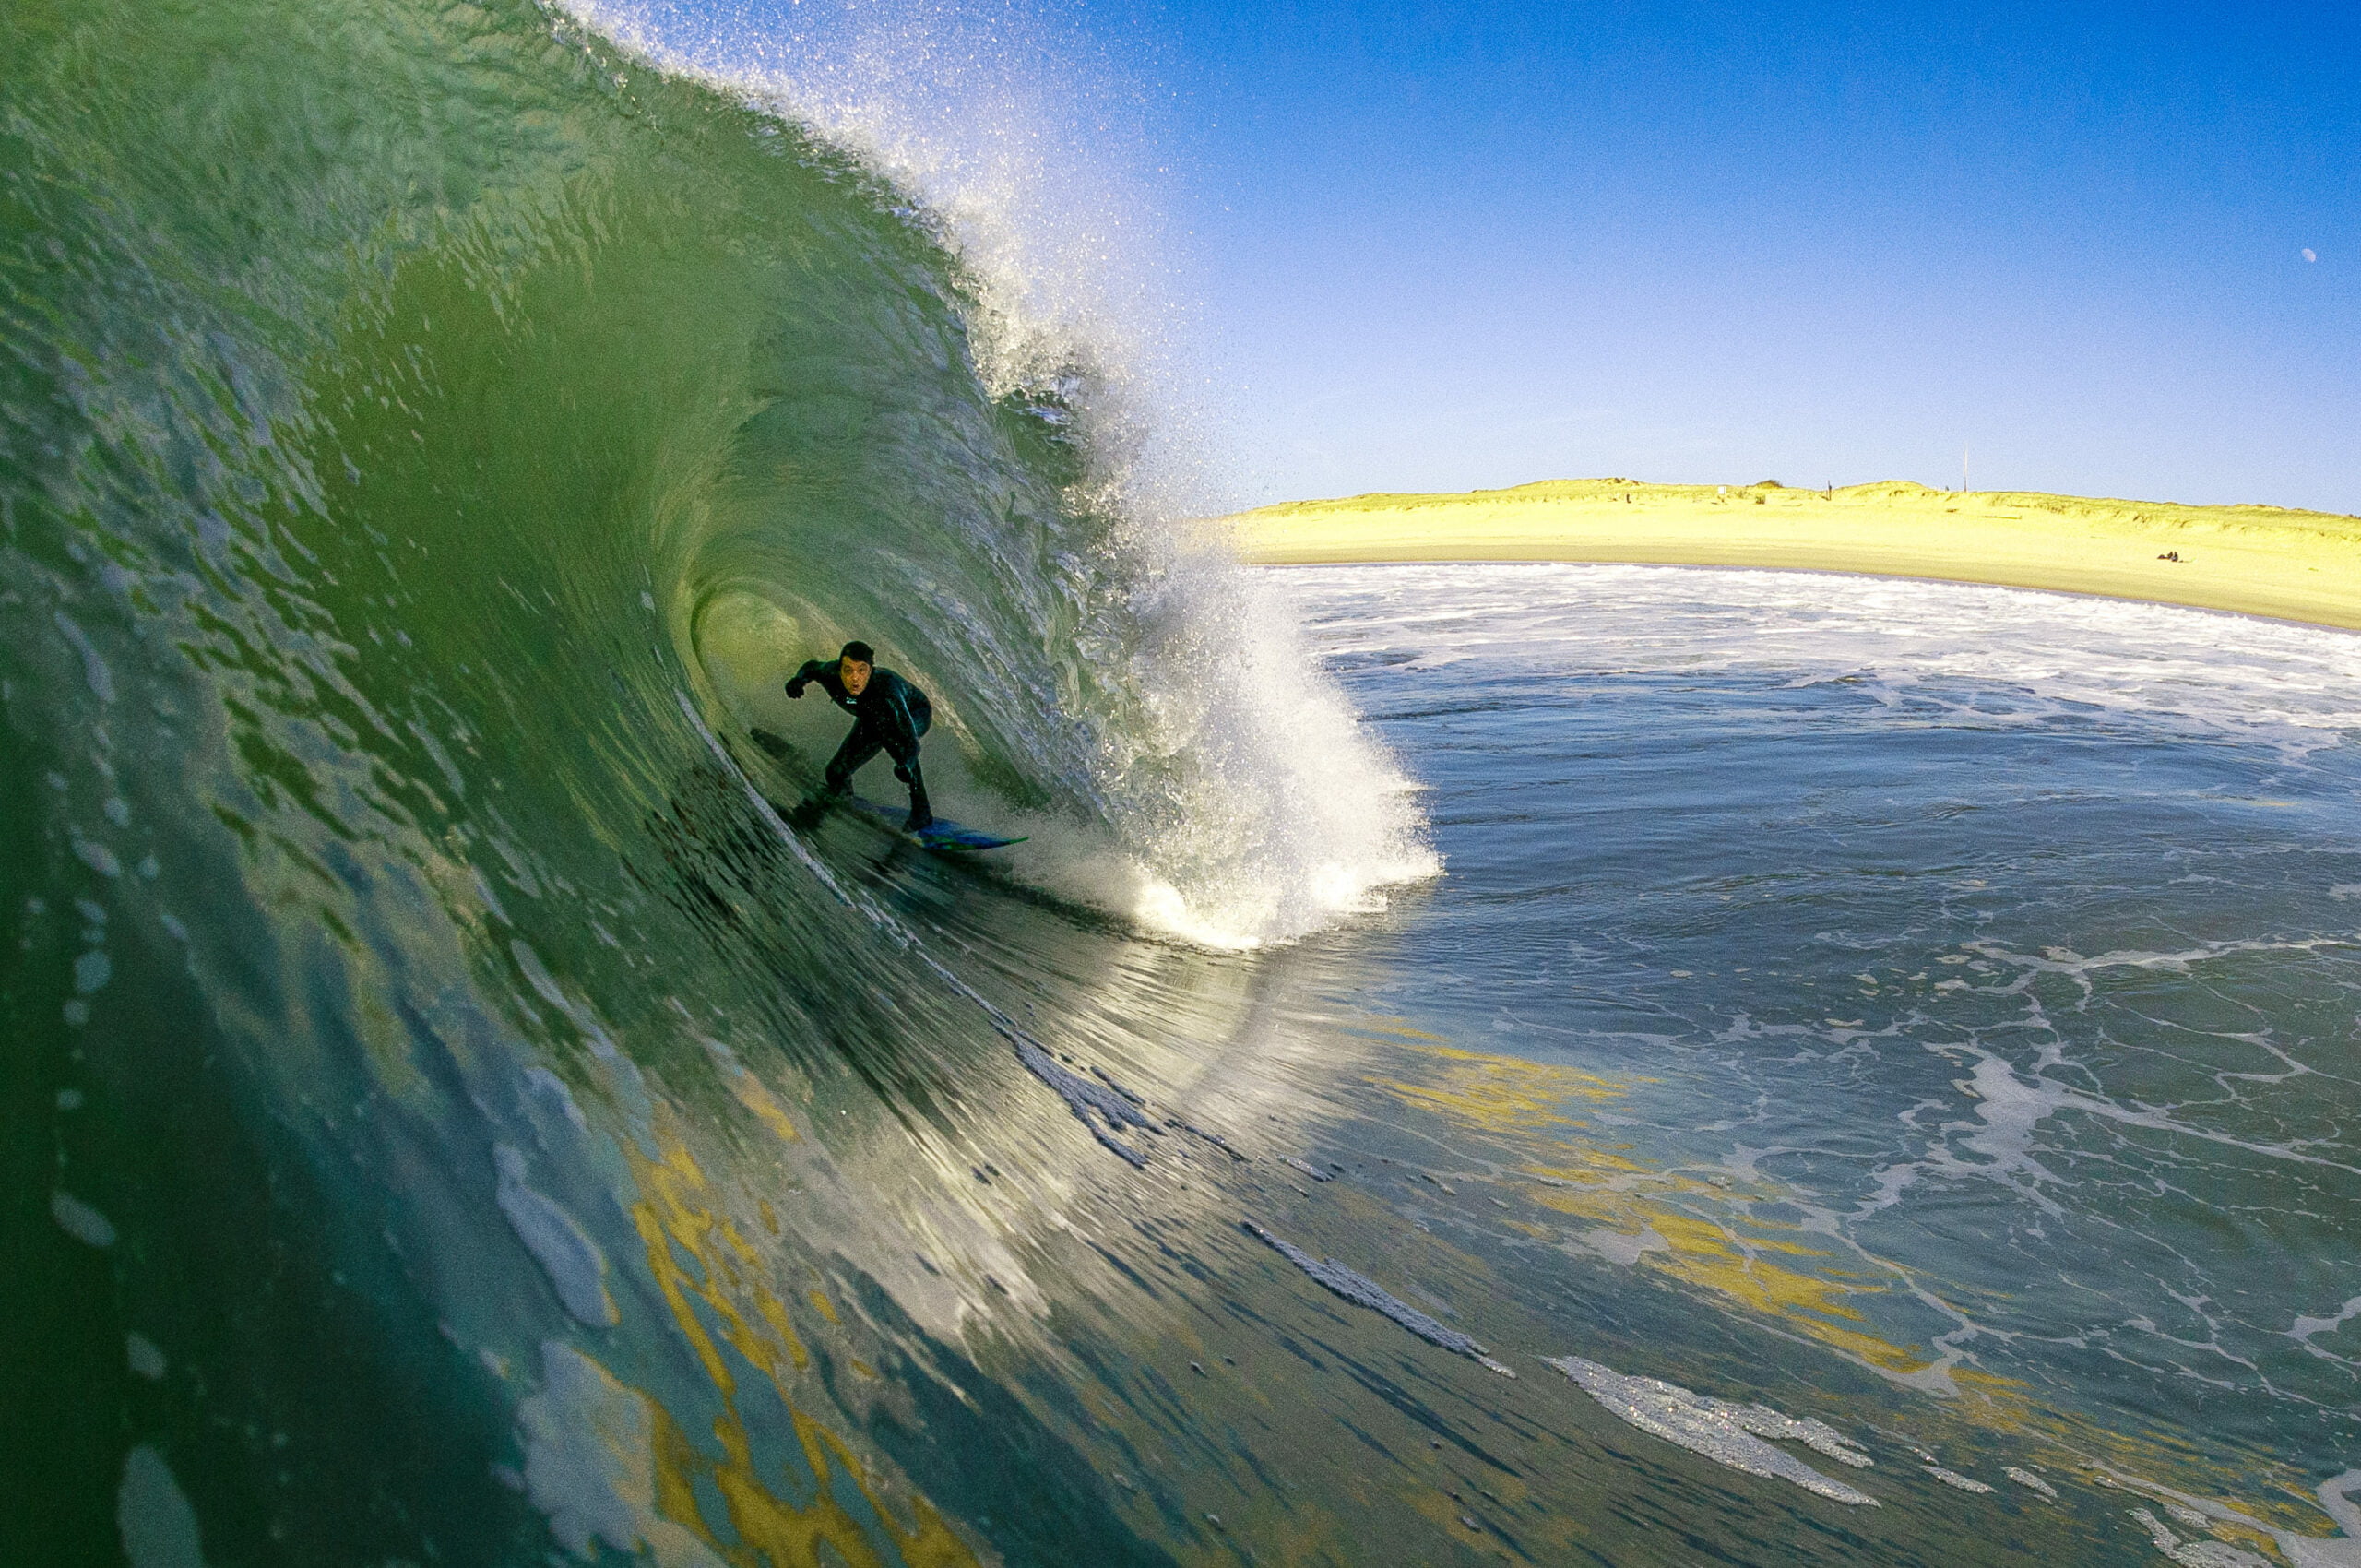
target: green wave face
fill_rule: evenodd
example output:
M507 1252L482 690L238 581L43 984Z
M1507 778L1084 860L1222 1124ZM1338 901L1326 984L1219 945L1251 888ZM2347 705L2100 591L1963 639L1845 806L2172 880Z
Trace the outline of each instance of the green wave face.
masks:
M557 1543L664 1562L970 1560L959 1510L988 1515L988 1467L968 1479L940 1443L1057 1442L924 1365L979 1290L965 1155L946 1151L980 1123L1072 1158L1066 1109L1012 1054L999 1005L914 956L900 899L950 898L961 873L873 863L878 839L836 819L791 829L756 798L810 782L818 716L785 708L777 682L801 659L860 635L934 695L937 796L1136 846L1160 877L1219 879L1222 855L1181 833L1222 759L1192 747L1157 673L1212 657L1226 633L1178 612L1172 561L1105 498L1078 373L989 388L975 368L973 287L940 231L886 180L777 117L635 63L527 4L6 4L0 87L0 999L10 1042L4 1505L25 1561L539 1562ZM1147 1551L1059 1481L1044 1539ZM996 893L976 932L1074 943L1073 916ZM779 762L744 746L750 704L815 721Z
M14 9L26 51L10 68L11 486L18 548L70 580L65 532L83 528L124 572L172 575L174 600L201 585L297 635L325 614L352 648L401 623L401 652L312 650L359 699L396 708L430 687L457 707L528 700L555 734L610 733L637 704L579 672L605 668L645 699L740 646L728 635L784 618L815 652L855 627L949 705L977 765L1023 802L1097 804L1090 756L1129 724L1139 560L1086 496L1088 461L1053 388L990 396L973 371L961 272L926 220L884 182L788 125L624 62L562 20L531 9L357 7ZM537 783L564 791L567 753L534 724ZM409 778L443 770L422 752L386 754L383 734L365 748ZM281 655L291 639L275 624L251 639ZM280 707L312 719L309 692Z

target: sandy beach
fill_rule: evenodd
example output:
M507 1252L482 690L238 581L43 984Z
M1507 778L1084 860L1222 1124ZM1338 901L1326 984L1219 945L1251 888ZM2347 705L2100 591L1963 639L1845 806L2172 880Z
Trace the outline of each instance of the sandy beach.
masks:
M1809 491L1776 486L1662 485L1606 479L1546 482L1463 494L1379 494L1272 505L1222 520L1245 559L1259 564L1484 561L1616 562L1826 570L2023 587L2179 604L2361 629L2361 517L2256 505L2200 506L2012 492L1945 492L1902 481Z

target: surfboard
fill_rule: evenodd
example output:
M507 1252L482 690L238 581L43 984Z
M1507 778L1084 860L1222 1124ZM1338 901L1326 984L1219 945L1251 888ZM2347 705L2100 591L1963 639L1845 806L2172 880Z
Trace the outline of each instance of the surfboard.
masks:
M904 826L908 814L907 807L890 806L855 795L847 795L838 802L873 818L901 837L930 850L947 853L967 853L995 849L1026 841L1026 836L1007 837L988 833L937 816L927 827L912 833Z

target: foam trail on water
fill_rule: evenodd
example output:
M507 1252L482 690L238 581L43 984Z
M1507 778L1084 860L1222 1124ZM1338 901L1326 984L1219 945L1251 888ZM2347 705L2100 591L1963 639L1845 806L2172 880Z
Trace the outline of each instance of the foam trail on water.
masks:
M1323 1288L1355 1304L1381 1313L1430 1344L1473 1360L1500 1375L1514 1379L1514 1372L1489 1356L1483 1346L1470 1336L1399 1301L1366 1277L1331 1259L1318 1259L1251 1220L1243 1225L1247 1231L1272 1247Z
M1824 1498L1852 1505L1879 1506L1878 1500L1801 1462L1764 1440L1795 1441L1850 1467L1868 1467L1873 1462L1830 1427L1815 1420L1791 1418L1763 1406L1715 1399L1657 1379L1623 1374L1596 1362L1572 1356L1545 1360L1628 1424L1744 1473L1786 1480Z

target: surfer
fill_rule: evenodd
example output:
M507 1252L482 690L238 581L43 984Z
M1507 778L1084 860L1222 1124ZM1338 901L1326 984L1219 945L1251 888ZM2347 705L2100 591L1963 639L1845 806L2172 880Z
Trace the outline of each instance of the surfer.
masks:
M817 683L838 707L854 716L855 724L825 770L825 787L833 794L846 791L855 772L882 750L894 758L894 776L909 788L910 804L907 828L915 833L933 823L919 760L919 740L931 724L931 702L919 688L891 670L876 667L872 647L857 639L844 645L837 659L807 660L785 684L786 695L799 701L807 684Z

